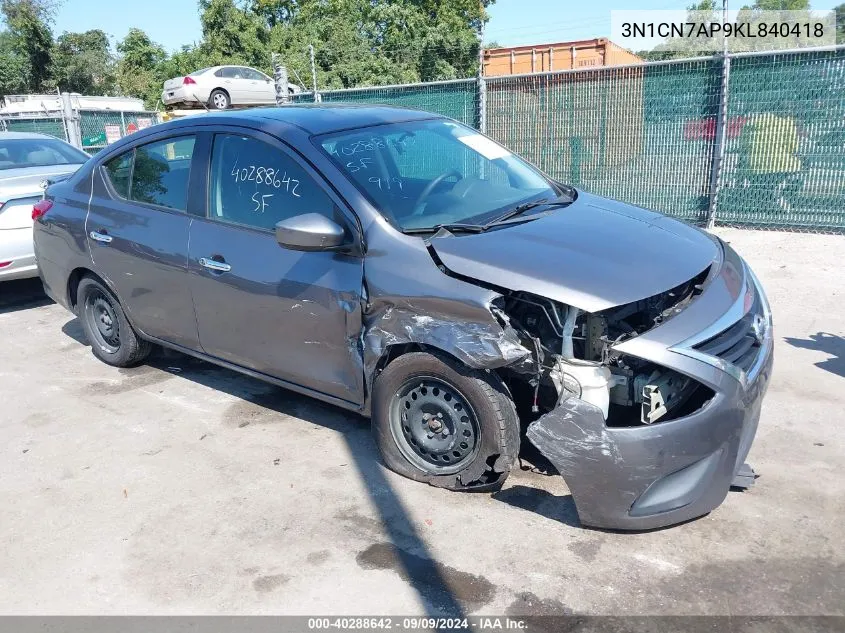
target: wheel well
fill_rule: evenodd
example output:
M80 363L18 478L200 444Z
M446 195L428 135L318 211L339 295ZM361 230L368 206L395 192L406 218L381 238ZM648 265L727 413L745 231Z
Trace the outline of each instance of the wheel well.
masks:
M373 380L388 365L396 359L407 354L414 352L423 352L432 353L448 357L463 367L468 367L466 364L453 354L439 347L415 342L409 342L389 345L377 362L372 377ZM494 370L495 373L500 373Z
M101 277L89 269L82 267L73 270L70 274L68 280L67 288L69 304L74 311L76 311L77 305L77 292L79 284L84 276L90 276L108 288L108 285Z
M230 95L227 90L223 88L218 87L214 89L209 93L209 101L211 97L211 96L214 92L219 91L225 94L230 101L231 103L231 99Z

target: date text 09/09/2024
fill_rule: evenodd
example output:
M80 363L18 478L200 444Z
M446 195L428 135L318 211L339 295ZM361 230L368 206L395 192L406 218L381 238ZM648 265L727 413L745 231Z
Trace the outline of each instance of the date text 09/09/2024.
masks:
M480 616L450 618L446 617L411 617L355 616L353 617L317 617L308 619L308 629L317 631L322 630L397 630L401 631L424 630L457 630L489 631L510 630L518 631L526 629L526 622L522 619L510 617Z

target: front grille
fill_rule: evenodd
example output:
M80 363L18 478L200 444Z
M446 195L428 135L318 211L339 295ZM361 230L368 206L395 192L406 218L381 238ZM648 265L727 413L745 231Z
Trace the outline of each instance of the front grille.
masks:
M695 346L695 349L705 354L717 357L738 367L747 373L754 364L760 352L762 343L757 334L754 327L755 320L764 317L764 312L759 296L755 290L755 297L751 308L742 319L715 336Z

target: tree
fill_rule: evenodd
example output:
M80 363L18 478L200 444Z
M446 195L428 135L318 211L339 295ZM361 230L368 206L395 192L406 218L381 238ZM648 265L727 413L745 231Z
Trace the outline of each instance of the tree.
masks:
M307 48L309 44L314 46L320 88L334 88L470 77L476 73L478 61L478 30L487 17L485 8L490 1L460 0L251 0L250 9L270 30L270 47L281 54L285 64L299 76L308 76L310 72Z
M115 63L110 48L108 37L102 30L96 29L80 33L65 33L59 37L52 50L52 79L60 90L85 94L109 95L115 91Z
M28 75L26 61L23 56L15 50L15 37L8 31L1 31L0 36L0 94L11 94L27 92L28 86Z
M13 67L10 71L21 73L17 79L13 79L12 83L20 86L20 92L34 92L45 91L53 88L50 79L51 57L53 37L50 25L54 14L54 5L48 0L0 0L0 10L7 26L6 40L9 46L8 51L3 54L11 56Z
M845 44L845 3L843 3L834 8L836 23L836 44Z
M117 45L117 50L120 56L117 63L116 76L118 90L123 94L143 98L147 106L153 109L159 100L163 82L162 73L165 69L164 65L168 58L167 54L163 47L153 42L145 32L136 28L131 28L125 37Z
M269 69L270 62L269 39L269 30L255 13L245 8L238 7L233 0L200 0L201 18L203 40L199 48L211 65L230 64L241 64Z

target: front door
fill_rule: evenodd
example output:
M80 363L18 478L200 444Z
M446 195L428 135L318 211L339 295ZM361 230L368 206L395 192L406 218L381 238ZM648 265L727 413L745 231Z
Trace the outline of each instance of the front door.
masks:
M207 218L195 218L190 230L189 274L201 346L207 354L358 405L364 400L359 349L363 263L360 257L333 252L303 252L284 249L276 242L274 228L278 221L305 213L325 213L340 224L344 222L336 203L316 174L293 157L281 142L257 132L246 135L232 132L215 134L210 159Z
M86 222L86 237L95 271L102 276L116 293L133 324L145 334L193 349L198 349L197 331L193 305L187 290L188 229L191 218L187 213L189 181L198 174L191 169L196 138L189 133L175 137L168 137L138 146L110 159L95 172L89 212Z

